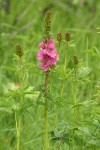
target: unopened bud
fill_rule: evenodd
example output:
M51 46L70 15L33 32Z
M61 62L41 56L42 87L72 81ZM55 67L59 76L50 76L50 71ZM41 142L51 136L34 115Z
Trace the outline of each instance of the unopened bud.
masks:
M23 56L23 52L22 47L20 44L17 44L16 47L16 54L20 57L22 57Z
M68 31L65 35L65 40L68 42L70 42L71 37L71 33L69 32Z
M79 61L77 56L74 56L73 59L73 63L76 65L78 65Z
M62 42L62 33L60 31L57 35L57 40L58 42Z
M47 11L45 17L45 30L46 38L50 38L51 25L51 12L49 11Z

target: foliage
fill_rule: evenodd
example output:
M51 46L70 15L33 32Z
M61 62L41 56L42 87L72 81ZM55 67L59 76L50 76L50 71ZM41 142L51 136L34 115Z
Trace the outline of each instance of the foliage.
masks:
M52 13L52 30L51 34L56 43L56 48L60 57L60 60L55 68L51 69L50 72L48 81L49 83L47 100L48 98L48 115L49 129L48 133L49 137L49 146L51 150L64 150L68 149L73 150L100 150L100 76L100 57L99 44L100 34L98 34L100 29L99 19L99 8L100 2L97 0L94 2L90 0L86 1L72 0L59 0L55 1L47 0L41 1L32 0L22 1L0 0L1 15L0 36L0 86L0 144L0 150L9 150L16 149L16 132L15 113L21 120L21 149L24 150L34 150L32 149L40 150L44 149L44 116L45 114L44 109L45 105L44 88L44 81L45 77L43 71L39 69L37 64L36 55L39 49L38 43L43 40L44 24L44 19L45 12L49 9ZM16 44L21 43L24 52L23 65L20 67L19 57L15 54ZM66 32L71 32L71 40L68 49L65 39ZM63 38L59 48L59 44L56 39L57 32L62 32ZM20 78L25 74L25 81L22 87L20 85ZM73 57L77 55L78 61L78 65L74 64ZM23 102L21 107L20 105L20 100L23 96ZM66 57L66 66L65 63L65 55Z

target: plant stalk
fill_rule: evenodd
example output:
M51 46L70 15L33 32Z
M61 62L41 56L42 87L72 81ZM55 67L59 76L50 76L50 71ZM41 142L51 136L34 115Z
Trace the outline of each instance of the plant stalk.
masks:
M74 69L75 80L73 84L73 92L74 106L74 126L76 126L77 122L77 105L76 107L77 103L77 78L76 73L77 69L76 71L76 65ZM73 130L73 146L74 144L74 140L75 134L75 130Z
M24 81L25 83L24 79L25 81L25 74L23 66L23 62L22 58L19 58L19 73L20 87L20 96L19 107L19 111L22 107L23 101L24 100L23 93ZM17 145L16 149L19 150L20 150L20 140L21 132L20 134L21 130L21 119L19 115L17 115L16 111L15 113L15 117L16 125L17 139Z
M76 126L77 113L77 105L76 107L77 103L77 97L76 99L77 91L77 83L76 70L76 65L74 69L75 74L75 78L74 87L74 122Z
M48 82L48 72L47 72L45 77L44 90L45 104L45 150L48 150L49 149L48 136L48 105L47 96Z
M20 118L17 118L17 115L15 111L15 115L16 125L17 139L17 144L16 149L19 150L20 150Z
M64 60L64 71L66 71L67 61L66 58L67 58L67 51L69 46L67 41L67 49L65 54L65 60ZM62 99L63 91L64 91L65 81L63 78L62 85L61 85L61 93L60 93L60 96ZM56 124L58 120L58 115L59 115L59 108L57 108L57 112L56 112L56 119L55 119L55 124L54 124L54 127L56 127ZM60 45L59 45L60 46ZM60 48L60 47L59 47Z

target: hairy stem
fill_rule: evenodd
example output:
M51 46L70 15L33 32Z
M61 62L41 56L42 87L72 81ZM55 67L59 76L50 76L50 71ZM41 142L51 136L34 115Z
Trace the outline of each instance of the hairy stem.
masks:
M73 92L74 106L74 126L76 126L77 122L77 105L76 107L77 103L77 78L76 73L77 69L75 65L74 71L75 81L73 83ZM75 130L73 130L73 146L75 141L74 139L75 135Z
M77 105L76 107L77 103L77 97L76 99L77 91L77 82L76 71L76 67L74 68L75 76L74 89L74 122L76 125L77 113Z
M23 101L24 100L23 93L24 81L25 83L24 79L25 81L25 73L23 65L23 60L21 57L19 60L19 73L20 87L20 96L19 107L19 111L22 107ZM20 134L21 130L21 119L19 115L18 116L16 111L15 113L15 117L16 125L17 139L17 145L16 149L19 150L20 150L20 140L21 132Z
M48 72L47 72L45 77L44 90L45 104L45 150L48 150L49 149L48 136L48 106L47 95L48 81Z
M20 118L17 118L17 115L15 111L15 115L16 125L17 139L17 145L16 149L19 150L20 150Z
M67 54L68 46L69 46L67 41L67 49L65 54L64 67L64 71L66 71L67 61ZM61 91L60 95L61 99L63 94L65 84L65 80L63 79L61 87ZM56 127L56 124L58 120L59 110L59 106L57 109L55 121L54 127ZM59 48L60 50L60 46L59 44Z

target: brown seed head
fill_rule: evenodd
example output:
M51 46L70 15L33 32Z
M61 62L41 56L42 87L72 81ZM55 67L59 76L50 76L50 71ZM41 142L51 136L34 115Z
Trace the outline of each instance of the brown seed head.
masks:
M22 57L23 56L23 52L22 47L20 44L17 44L16 47L16 54L20 57Z
M73 59L73 63L76 65L78 65L79 61L77 56L74 56Z
M57 40L58 42L62 42L62 33L60 31L57 35Z
M65 39L68 43L70 41L71 37L71 33L69 32L68 31L65 35Z

